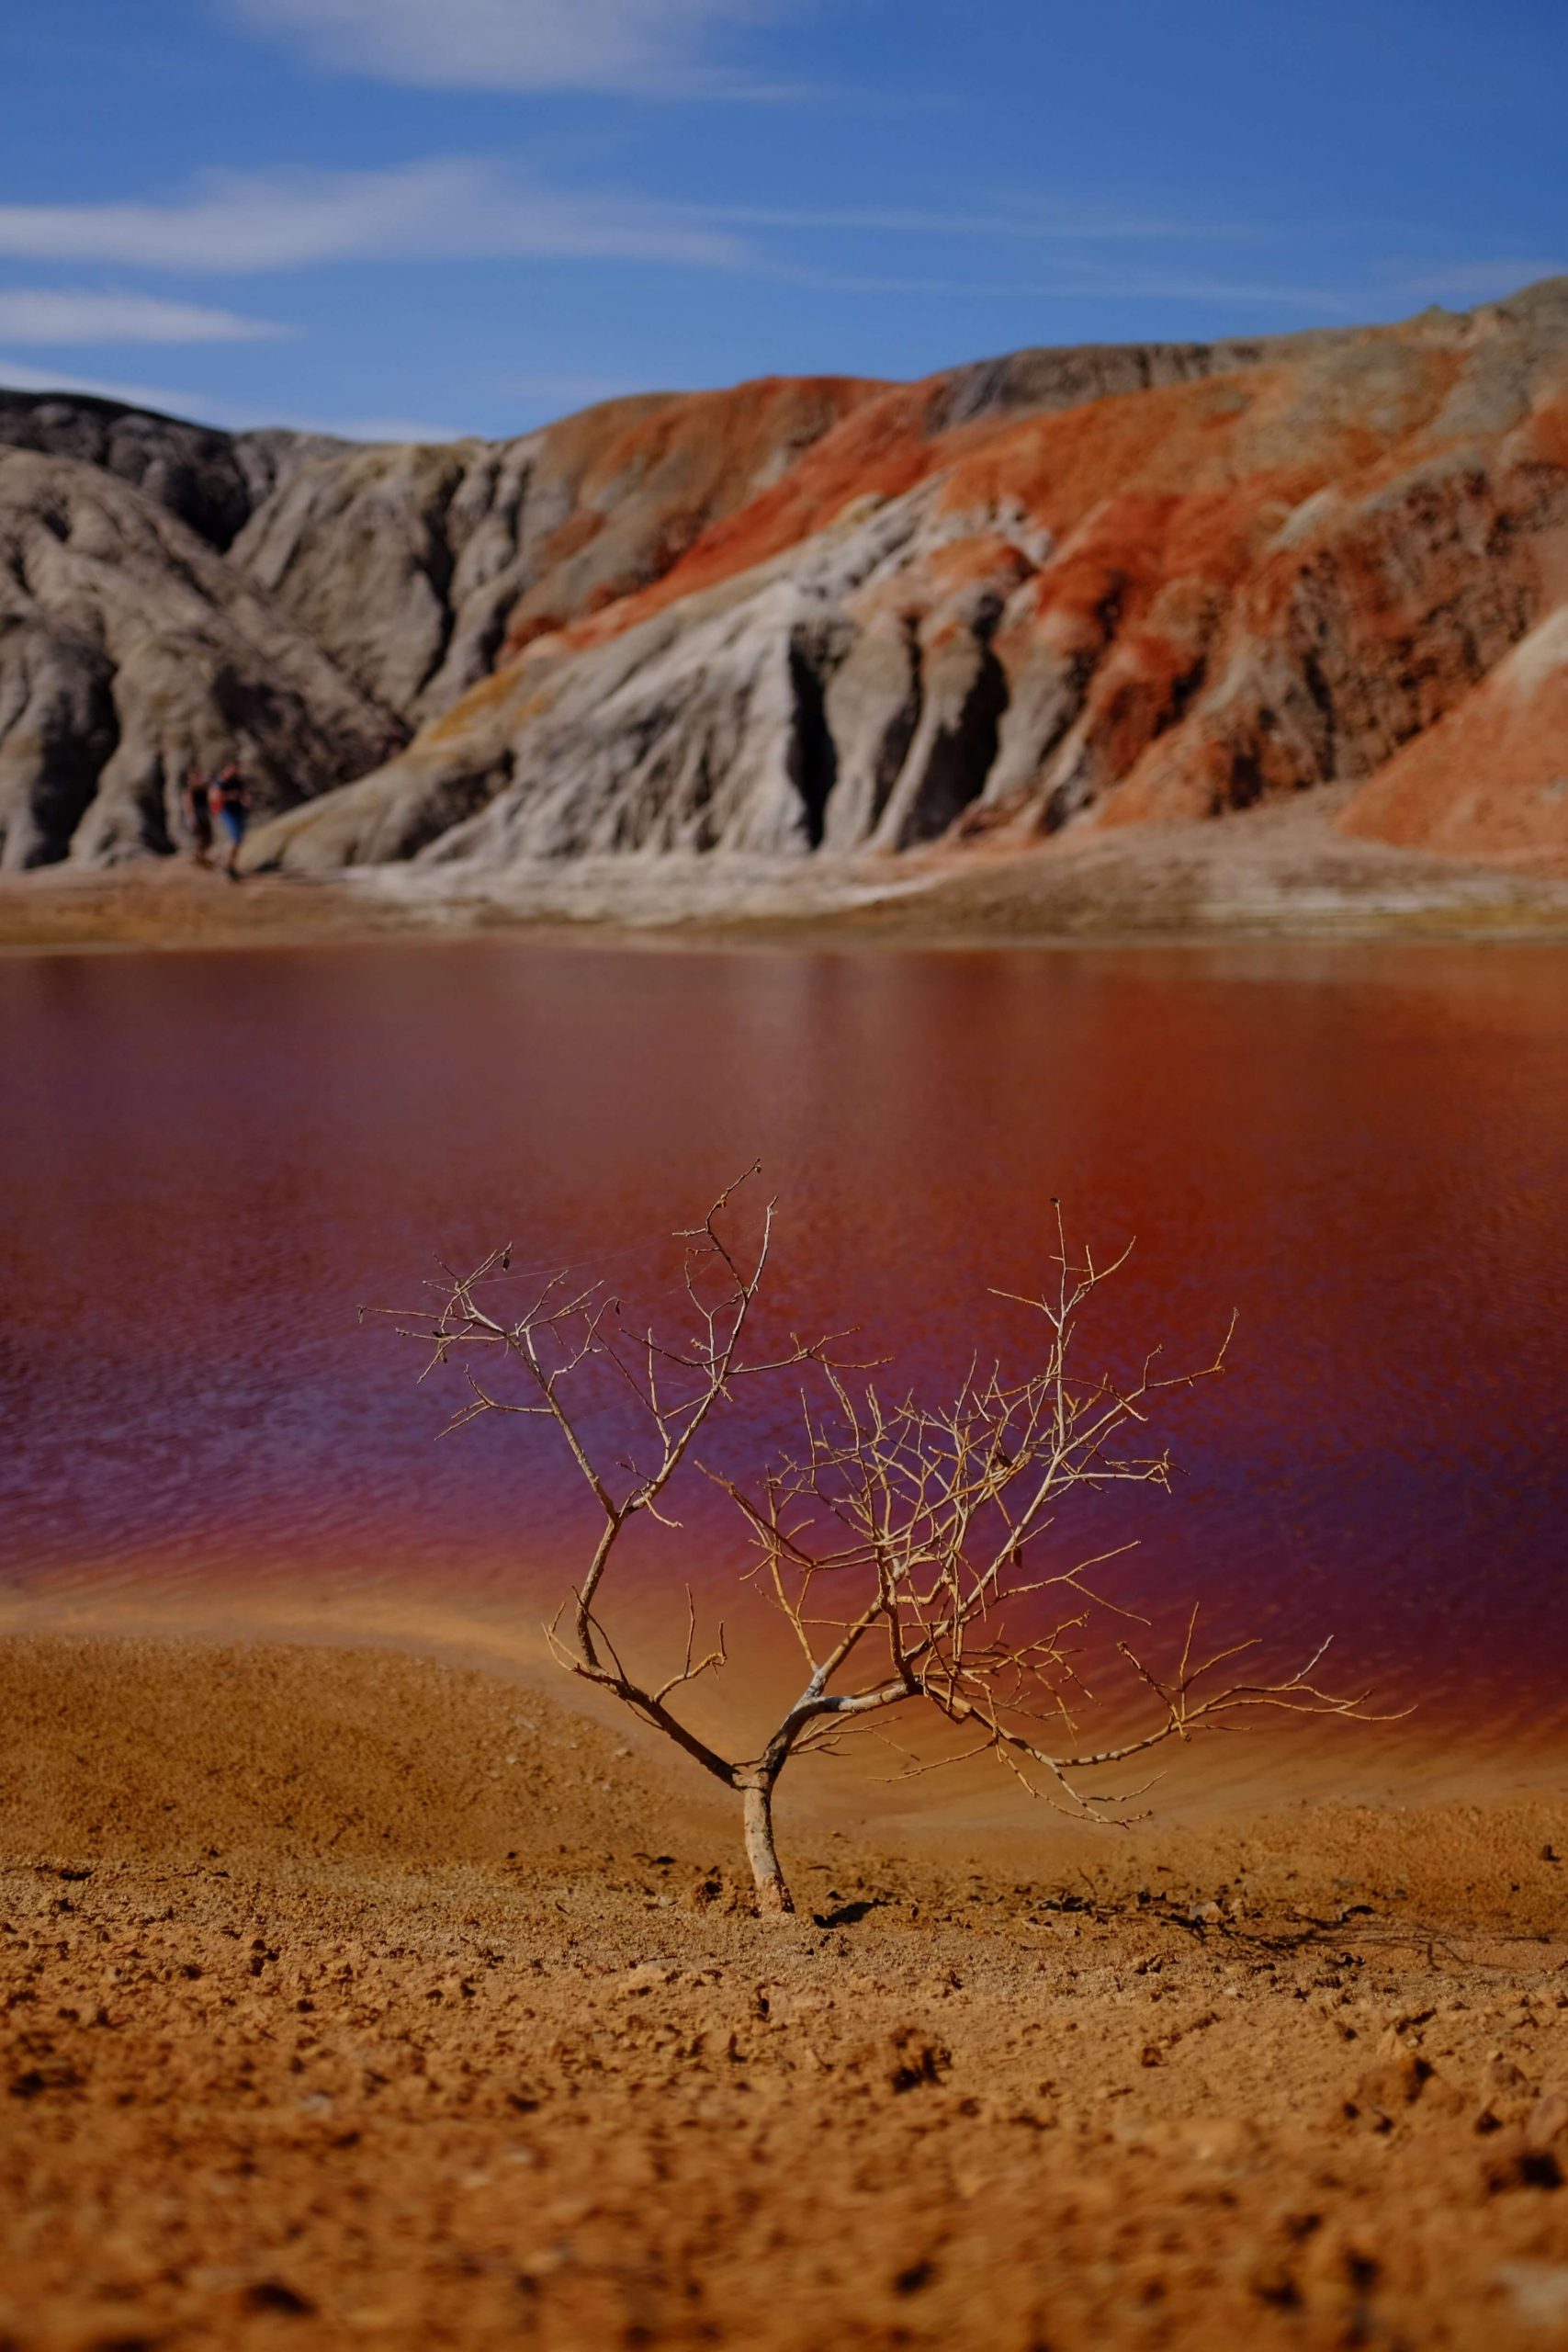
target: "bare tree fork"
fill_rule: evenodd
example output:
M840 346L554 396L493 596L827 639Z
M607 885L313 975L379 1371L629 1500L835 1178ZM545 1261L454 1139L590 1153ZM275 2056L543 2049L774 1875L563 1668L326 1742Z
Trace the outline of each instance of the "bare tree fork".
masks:
M1257 1639L1205 1650L1193 1608L1179 1656L1162 1671L1126 1634L1116 1641L1144 1718L1098 1745L1082 1739L1078 1716L1094 1702L1077 1665L1091 1633L1116 1621L1148 1628L1101 1588L1099 1572L1132 1547L1066 1558L1056 1522L1068 1498L1124 1484L1170 1488L1172 1461L1145 1433L1160 1402L1221 1374L1230 1333L1210 1363L1171 1375L1153 1351L1129 1377L1079 1374L1073 1351L1082 1315L1127 1255L1103 1267L1068 1251L1058 1207L1052 1277L1037 1297L997 1291L1034 1318L1034 1368L1014 1377L973 1362L952 1396L932 1406L908 1392L892 1400L834 1353L844 1333L750 1351L746 1341L773 1245L775 1203L768 1202L748 1245L736 1238L740 1179L679 1239L683 1250L677 1331L629 1328L615 1293L565 1270L533 1278L521 1311L501 1309L500 1288L519 1280L504 1250L464 1277L442 1268L435 1310L379 1310L430 1350L423 1374L455 1366L469 1392L446 1428L497 1411L550 1421L594 1502L601 1527L582 1577L546 1631L552 1651L570 1670L610 1692L741 1797L743 1839L761 1913L794 1911L775 1841L773 1807L781 1773L795 1757L830 1752L848 1731L876 1729L893 1708L920 1704L963 1736L956 1758L992 1757L1033 1795L1078 1819L1124 1824L1151 1782L1111 1789L1100 1776L1168 1746L1272 1712L1372 1720L1365 1692L1337 1693L1315 1679L1328 1644L1274 1680L1244 1672ZM723 1756L684 1720L683 1695L728 1663L723 1627L705 1648L689 1586L681 1662L660 1680L629 1669L604 1624L605 1593L627 1532L641 1516L671 1528L671 1488L704 1468L738 1505L754 1547L745 1576L761 1578L803 1660L800 1690L755 1755ZM797 1451L746 1481L703 1464L698 1441L746 1383L786 1376L803 1380L803 1435ZM613 1461L590 1435L607 1386L631 1410L641 1439Z

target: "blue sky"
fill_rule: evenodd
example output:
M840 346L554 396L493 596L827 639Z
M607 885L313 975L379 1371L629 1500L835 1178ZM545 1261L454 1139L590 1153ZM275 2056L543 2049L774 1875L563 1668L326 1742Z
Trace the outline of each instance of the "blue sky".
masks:
M620 390L711 385L777 371L904 376L1028 344L1270 332L1468 305L1568 266L1568 6L1545 0L11 0L0 39L7 130L0 163L0 383L90 385L223 423L293 422L354 433L510 433Z

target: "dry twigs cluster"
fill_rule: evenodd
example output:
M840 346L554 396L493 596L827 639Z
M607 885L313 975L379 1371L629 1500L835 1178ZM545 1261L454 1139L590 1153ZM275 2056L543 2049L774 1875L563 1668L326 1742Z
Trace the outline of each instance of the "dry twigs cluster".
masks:
M1057 1513L1069 1494L1125 1482L1169 1487L1170 1455L1146 1448L1146 1423L1161 1397L1219 1373L1225 1349L1199 1371L1162 1375L1152 1354L1130 1380L1079 1374L1073 1348L1082 1312L1118 1267L1071 1257L1058 1218L1053 1280L1037 1298L1002 1293L1039 1320L1039 1364L1018 1379L973 1366L946 1402L894 1401L837 1359L831 1340L798 1339L753 1359L743 1346L772 1250L773 1204L744 1247L731 1185L682 1243L682 1332L629 1331L614 1291L560 1272L532 1286L521 1312L501 1310L500 1288L516 1278L506 1250L464 1277L443 1269L436 1310L391 1314L400 1330L431 1348L426 1372L455 1364L470 1392L448 1429L493 1411L550 1421L596 1504L600 1532L581 1579L548 1631L553 1651L570 1670L611 1692L741 1797L745 1843L761 1911L793 1910L773 1837L773 1798L785 1764L919 1701L960 1733L959 1756L993 1755L1032 1792L1082 1819L1123 1820L1143 1789L1107 1789L1096 1776L1258 1709L1366 1718L1365 1694L1337 1695L1314 1681L1326 1642L1299 1669L1273 1681L1249 1679L1238 1664L1258 1646L1251 1639L1207 1654L1198 1646L1196 1610L1175 1665L1159 1672L1125 1633L1116 1644L1149 1702L1145 1726L1097 1748L1079 1745L1074 1712L1089 1699L1074 1668L1074 1650L1090 1623L1113 1616L1137 1625L1093 1580L1117 1552L1055 1566ZM805 1424L800 1450L751 1482L718 1476L748 1524L760 1572L802 1656L805 1681L757 1754L731 1759L697 1735L679 1711L682 1691L727 1663L723 1634L703 1651L689 1593L682 1662L660 1681L631 1671L604 1624L606 1584L626 1530L642 1515L671 1527L671 1488L684 1474L703 1472L698 1440L745 1384L792 1374L803 1376ZM593 1380L607 1381L635 1410L646 1450L609 1461L589 1441Z

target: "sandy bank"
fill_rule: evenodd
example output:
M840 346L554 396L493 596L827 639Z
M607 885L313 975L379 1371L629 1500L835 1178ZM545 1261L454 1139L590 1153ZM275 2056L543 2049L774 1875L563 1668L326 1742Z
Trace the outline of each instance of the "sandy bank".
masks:
M362 868L329 880L254 873L237 884L181 861L151 861L98 872L51 867L0 882L0 948L285 944L515 929L637 939L1024 944L1252 937L1568 937L1568 885L1559 859L1479 865L1348 838L1333 821L1347 795L1341 788L1207 822L1085 831L1032 851L936 850L894 857L783 862L733 856L581 858L510 867L491 876L463 866Z
M388 1653L18 1636L0 1645L1 2342L18 2347L422 2344L1068 2346L1402 2344L1514 2347L1554 2342L1568 2313L1568 1948L1562 1893L1568 1808L1527 1798L1410 1812L1323 1804L1097 1846L1092 1867L1034 1838L979 1861L956 1840L894 1854L865 1830L785 1820L804 1916L781 1929L737 1908L728 1813L633 1733L587 1721L525 1684Z

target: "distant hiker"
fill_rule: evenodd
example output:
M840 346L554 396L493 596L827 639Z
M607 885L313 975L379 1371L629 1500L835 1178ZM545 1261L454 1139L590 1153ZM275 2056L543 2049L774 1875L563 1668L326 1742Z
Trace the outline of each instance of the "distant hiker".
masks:
M209 797L209 780L194 765L188 769L182 798L186 827L196 861L204 865L208 864L213 838L212 813Z
M209 783L208 797L212 814L221 826L230 842L224 868L231 879L238 879L237 860L244 834L249 807L249 797L236 763L230 759Z

